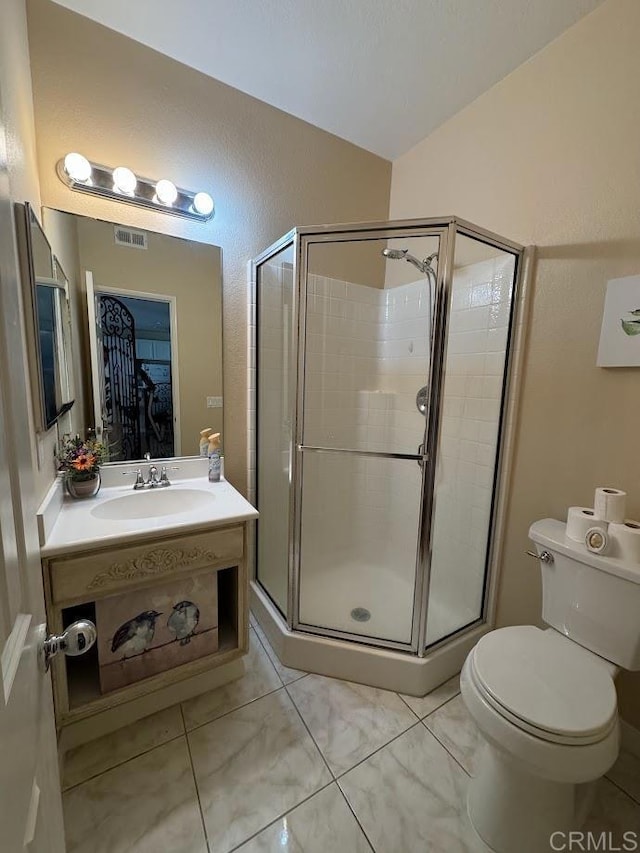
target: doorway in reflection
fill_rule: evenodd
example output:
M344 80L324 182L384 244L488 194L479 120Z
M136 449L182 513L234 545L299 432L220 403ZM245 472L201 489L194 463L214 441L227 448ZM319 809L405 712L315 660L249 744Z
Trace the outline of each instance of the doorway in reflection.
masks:
M105 439L108 444L112 461L141 458L148 452L152 458L174 457L174 388L172 380L172 360L173 348L171 336L173 302L160 296L140 298L113 292L96 292L96 320L99 331L97 335L98 359L101 363L100 388L93 391L101 396Z

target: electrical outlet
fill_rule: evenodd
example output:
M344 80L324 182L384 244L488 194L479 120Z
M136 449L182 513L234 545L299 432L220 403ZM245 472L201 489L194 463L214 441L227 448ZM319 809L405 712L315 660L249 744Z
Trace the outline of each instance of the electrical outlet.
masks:
M222 408L223 404L223 398L221 397L209 396L205 399L207 399L207 408Z

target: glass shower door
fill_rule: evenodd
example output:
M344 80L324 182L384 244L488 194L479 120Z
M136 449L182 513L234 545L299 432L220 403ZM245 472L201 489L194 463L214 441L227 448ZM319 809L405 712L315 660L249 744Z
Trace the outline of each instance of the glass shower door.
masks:
M284 616L288 613L291 464L292 414L294 403L292 342L294 289L293 282L293 246L289 245L259 265L256 272L257 302L257 346L259 353L257 364L257 505L259 513L257 544L257 578Z
M507 371L517 265L515 253L504 251L478 239L459 234L456 238L441 404L441 420L434 481L434 507L430 537L431 547L425 646L429 647L482 618L490 556L491 531L495 500L501 427L504 416L503 400Z
M430 360L430 324L434 288L430 272L406 261L411 257L420 264L438 250L439 239L435 234L405 237L313 242L308 245L304 322L301 395L298 416L298 508L299 537L297 601L294 627L338 637L343 636L388 646L409 647L416 642L415 602L416 570L421 527L425 417L415 404L419 391L427 386Z

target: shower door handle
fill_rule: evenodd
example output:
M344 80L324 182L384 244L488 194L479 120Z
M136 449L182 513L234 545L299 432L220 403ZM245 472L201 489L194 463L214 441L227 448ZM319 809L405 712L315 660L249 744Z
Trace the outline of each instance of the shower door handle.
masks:
M411 454L399 452L395 452L334 447L297 444L296 449L299 453L306 452L328 453L335 454L344 454L367 457L415 461L419 463L427 458L422 449L422 444L416 454Z
M424 464L427 458L425 452L425 444L421 443L418 447L417 452L418 458L417 463L421 470L425 469L424 468Z

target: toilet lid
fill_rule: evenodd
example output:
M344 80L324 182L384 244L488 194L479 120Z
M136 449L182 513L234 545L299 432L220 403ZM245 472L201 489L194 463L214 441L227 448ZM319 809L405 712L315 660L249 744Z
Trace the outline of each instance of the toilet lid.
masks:
M474 648L473 663L475 674L486 691L498 704L526 723L543 732L571 738L590 738L611 728L617 713L617 699L613 681L605 666L599 664L584 650L567 640L532 626L520 626L495 630L484 636Z

